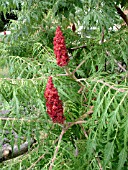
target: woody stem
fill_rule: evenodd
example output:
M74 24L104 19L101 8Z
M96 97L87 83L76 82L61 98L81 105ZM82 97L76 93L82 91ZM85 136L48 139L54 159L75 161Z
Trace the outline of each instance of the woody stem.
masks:
M78 82L80 86L83 88L84 86L80 81L79 83L78 80L74 74L74 72L70 72L68 67L65 67L65 69L66 75L73 79L77 82Z

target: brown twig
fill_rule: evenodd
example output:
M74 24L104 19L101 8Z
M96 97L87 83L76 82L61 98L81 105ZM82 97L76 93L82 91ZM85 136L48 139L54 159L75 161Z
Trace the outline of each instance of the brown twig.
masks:
M47 154L49 152L47 151L37 159L38 160L34 162L27 170L29 170L33 168L40 160L44 158L45 154Z
M125 73L126 71L126 70L115 58L114 61ZM111 56L110 52L106 50L106 54L107 56Z
M76 124L82 124L87 122L81 119L83 119L87 117L88 115L88 114L92 113L92 110L89 111L83 115L74 122L69 122L65 124L64 128L63 128L59 137L56 141L55 139L54 145L58 140L58 143L55 149L55 151L52 159L51 162L49 169L50 170L52 170L52 168L54 164L54 162L56 158L60 145L62 138L65 132L72 126ZM29 170L33 168L40 160L44 158L45 155L48 151L46 151L44 155L43 153L43 155L38 158L37 161L36 161L26 170Z
M72 122L64 124L67 125L63 128L59 137L58 143L55 149L53 157L50 164L49 170L52 170L56 157L59 149L62 138L65 132L72 126L76 124L82 124L87 122L85 121L75 121L77 122Z
M87 122L88 121L80 120L84 118L88 115L89 112L90 114L90 111L86 113L79 118L74 122L71 122L65 123L64 128L63 128L59 137L58 143L55 149L55 151L52 159L51 162L49 169L50 170L52 170L56 157L59 149L62 138L65 132L72 126L78 124L82 124Z
M71 122L67 123L67 126L64 128L67 130L72 126L78 124L82 124L88 122L83 120L77 120L79 121Z
M69 76L66 74L57 74L56 76L58 77L63 76Z
M33 168L34 166L35 168L35 166L40 160L44 158L44 156L50 151L46 150L46 152L37 159L27 170L29 170ZM58 140L58 139L54 141L52 146L56 144Z
M125 73L126 71L126 69L118 62L117 61L115 58L114 61Z
M82 48L86 48L87 50L87 46L85 45L81 45L83 46L80 46L69 48L68 49L69 52L72 51Z
M48 150L46 150L46 152L37 159L27 170L29 170L33 168L40 160L44 158L44 157L48 152ZM56 139L53 143L54 146L58 141L60 139Z
M128 19L127 15L125 15L123 11L117 6L115 4L115 7L117 11L118 14L120 15L127 25L128 27Z
M102 28L101 39L101 45L104 41L104 27Z
M74 76L75 73L81 66L82 65L86 62L85 61L84 59L76 68L72 73Z
M97 163L98 161L99 169L99 170L103 170L102 165L101 165L99 157L96 157Z
M88 138L88 135L86 131L85 131L83 126L81 124L80 126L86 138Z
M65 132L65 129L63 128L59 137L58 143L55 149L55 151L52 159L51 162L49 169L50 170L52 170L54 163L55 160L59 149L62 138Z
M75 74L76 69L72 72L69 72L71 71L67 68L69 67L65 67L65 69L66 75L73 79L77 82L79 82L77 83L81 86L80 90L81 92L84 88L84 85L80 82L78 80L74 74L72 73L74 72ZM82 65L85 61L84 60L81 64L81 65L79 65L77 69ZM79 91L78 92L79 94Z
M114 61L118 66L119 67L125 72L127 72L127 71L115 58ZM111 56L110 52L106 50L106 54L107 56ZM128 77L128 73L126 76Z

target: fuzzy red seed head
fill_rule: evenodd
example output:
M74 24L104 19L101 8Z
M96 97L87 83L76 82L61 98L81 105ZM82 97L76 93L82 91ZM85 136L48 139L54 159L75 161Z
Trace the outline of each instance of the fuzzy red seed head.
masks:
M56 58L57 62L57 66L58 65L61 67L68 65L69 59L69 58L66 47L65 42L65 40L62 32L60 26L58 26L56 30L54 40L53 39L54 51Z
M63 109L62 102L59 98L58 92L56 88L55 88L53 83L52 81L52 77L49 77L46 87L44 94L44 96L46 100L46 106L48 115L49 115L54 123L59 123L63 124L65 119L64 115L63 114Z

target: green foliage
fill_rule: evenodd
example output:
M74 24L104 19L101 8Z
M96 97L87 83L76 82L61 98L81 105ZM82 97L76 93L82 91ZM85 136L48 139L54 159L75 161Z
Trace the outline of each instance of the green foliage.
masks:
M121 20L116 12L113 1L92 1L90 0L82 1L69 0L71 1L51 0L47 1L41 0L29 0L23 1L21 11L18 11L18 21L12 21L9 29L12 31L10 36L1 37L0 48L0 135L0 139L8 138L12 148L16 142L19 146L27 140L29 143L31 138L35 138L36 142L32 147L29 146L28 152L20 156L0 164L1 170L12 169L47 169L54 163L53 169L58 170L72 169L85 170L102 169L106 170L111 169L125 170L128 166L127 158L128 148L128 84L127 68L125 65L124 70L121 69L122 63L128 64L128 60L127 56L128 52L128 30L125 26L115 32L112 28L116 23L120 24ZM66 119L65 125L54 124L47 115L44 97L44 92L47 80L50 75L52 75L54 84L58 91L60 97L63 102L64 112ZM74 76L67 76L65 69L57 66L53 48L53 40L55 31L57 25L60 25L64 34L67 48L71 56L68 68L71 73L74 72ZM10 8L17 5L22 1L8 1L9 5L7 9L3 6L5 1L2 0L1 10L7 11ZM69 26L74 23L76 27L76 32L73 32ZM18 135L17 141L12 133L13 129ZM124 1L116 1L116 5ZM83 30L78 30L81 25ZM91 28L95 26L95 31ZM4 69L7 73L2 73ZM8 134L4 133L8 130Z

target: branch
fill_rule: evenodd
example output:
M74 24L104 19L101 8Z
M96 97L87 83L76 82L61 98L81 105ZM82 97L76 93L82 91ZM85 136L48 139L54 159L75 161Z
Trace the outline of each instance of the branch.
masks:
M128 19L127 15L125 15L123 11L117 6L115 4L115 7L117 11L118 14L120 15L127 25L128 27Z
M88 122L83 120L82 119L86 118L89 113L90 115L90 112L93 113L91 112L93 111L89 111L87 112L76 120L75 122L69 122L65 123L63 128L59 137L58 143L55 149L53 157L51 161L51 163L49 169L50 170L52 170L56 157L59 149L62 138L65 132L72 126L78 124L82 124Z
M72 73L74 76L75 73L81 66L82 65L86 62L85 61L84 59L76 68Z
M47 150L46 153L45 153L38 158L27 170L29 170L33 168L41 159L43 159L47 152L48 154L48 152Z
M126 69L118 62L117 61L115 58L114 61L121 69L122 70L125 72L126 72Z
M102 165L101 165L99 157L96 157L97 163L98 161L99 169L99 170L103 170Z
M81 45L83 46L71 47L73 48L68 48L68 51L71 52L78 49L83 48L87 49L87 46L85 45Z
M101 44L105 43L104 42L104 27L102 28L101 39Z
M104 84L104 85L109 87L111 89L115 90L119 92L122 92L123 93L128 91L122 88L117 88L112 85L109 84L109 83L102 81L104 80L99 80L93 79L92 81Z
M66 132L65 129L62 129L61 133L59 137L58 143L55 149L55 151L52 159L51 162L49 169L50 170L52 170L54 163L55 160L59 149L62 138L65 132Z
M120 66L121 70L123 70L125 73L127 71L115 58L114 61L118 66L119 68ZM110 52L106 50L106 54L107 56L111 56ZM127 76L128 78L128 75Z
M51 161L51 163L49 169L50 170L52 170L56 157L59 149L62 138L65 132L72 126L76 124L82 124L87 122L85 121L77 121L75 122L71 122L64 124L67 125L63 128L59 137L58 143L55 149L53 157Z
M13 148L11 145L7 144L2 146L0 152L0 162L4 162L3 161L11 159L23 154L27 152L29 147L30 145L30 147L35 143L35 139L31 139L29 142L27 141L20 145L20 148L18 145L14 145Z

